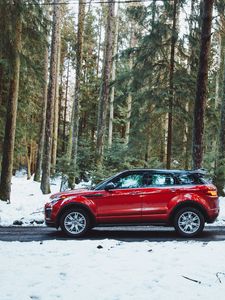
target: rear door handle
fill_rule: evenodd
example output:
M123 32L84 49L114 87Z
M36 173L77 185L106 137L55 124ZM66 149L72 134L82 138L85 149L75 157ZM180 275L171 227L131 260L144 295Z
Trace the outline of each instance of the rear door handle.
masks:
M177 189L173 188L169 190L171 190L171 192L176 192Z

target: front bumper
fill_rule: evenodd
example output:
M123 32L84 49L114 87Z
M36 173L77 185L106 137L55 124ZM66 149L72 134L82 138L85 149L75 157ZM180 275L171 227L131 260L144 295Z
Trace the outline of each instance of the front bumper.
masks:
M49 227L56 227L56 226L55 222L51 219L52 213L52 207L46 206L45 209L45 224Z

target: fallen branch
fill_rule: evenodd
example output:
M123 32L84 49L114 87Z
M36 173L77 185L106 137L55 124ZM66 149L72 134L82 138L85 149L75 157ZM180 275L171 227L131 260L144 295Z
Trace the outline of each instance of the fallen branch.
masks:
M225 278L225 273L223 272L217 272L216 274L217 280L218 278L219 283L223 283L222 282L220 278L220 275L223 275Z
M30 213L30 215L39 214L40 213L44 213L44 210L42 208L41 210Z
M182 277L188 280L192 281L196 283L201 284L201 281L196 280L182 275Z

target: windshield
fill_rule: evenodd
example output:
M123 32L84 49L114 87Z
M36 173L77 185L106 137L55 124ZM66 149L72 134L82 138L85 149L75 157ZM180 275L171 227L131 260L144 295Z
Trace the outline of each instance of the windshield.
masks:
M104 189L104 187L106 183L111 181L113 178L117 177L120 173L117 174L112 176L108 178L103 181L102 181L92 188L95 190L100 190Z
M112 176L102 181L96 185L92 187L94 188L91 189L96 190L102 190L104 187L106 182L110 181L112 179L116 176L118 175L113 175L115 176Z

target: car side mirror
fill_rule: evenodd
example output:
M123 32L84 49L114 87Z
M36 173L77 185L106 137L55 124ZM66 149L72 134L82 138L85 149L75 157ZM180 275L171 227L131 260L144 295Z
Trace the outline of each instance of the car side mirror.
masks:
M114 189L115 187L114 183L110 182L108 183L107 183L104 189L107 191Z

